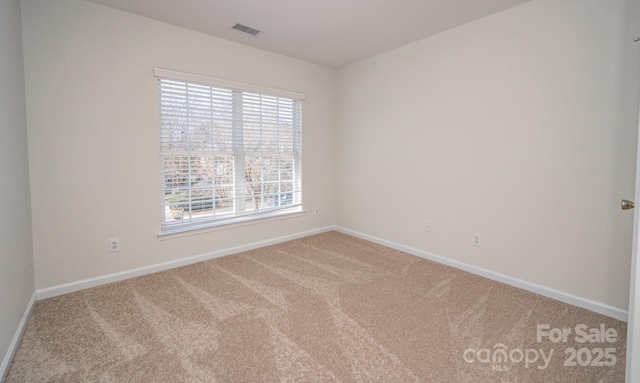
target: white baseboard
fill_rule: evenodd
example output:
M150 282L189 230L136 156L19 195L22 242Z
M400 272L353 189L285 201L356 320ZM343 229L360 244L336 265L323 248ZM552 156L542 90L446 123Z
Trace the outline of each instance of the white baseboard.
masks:
M17 350L32 313L34 307L37 300L37 295L35 291L28 303L24 313L19 323L15 334L0 367L0 382L3 382L8 374L10 365Z
M373 242L426 259L509 285L579 307L626 322L628 318L628 312L624 310L585 298L484 269L431 253L358 232L339 226L327 226L321 228L230 248L168 262L70 283L36 290L37 299L43 299L119 281L208 260L304 237L329 231L334 230Z
M610 317L627 322L628 318L628 312L624 310L585 298L526 281L464 263L431 253L406 246L338 226L334 230L363 239L435 262L456 268L477 275L512 286L547 297L595 312Z
M334 225L321 228L293 234L272 239L256 242L212 252L144 267L111 274L56 286L36 290L38 299L43 299L82 290L128 279L170 269L221 257L237 253L251 250L292 240L329 231L335 230Z

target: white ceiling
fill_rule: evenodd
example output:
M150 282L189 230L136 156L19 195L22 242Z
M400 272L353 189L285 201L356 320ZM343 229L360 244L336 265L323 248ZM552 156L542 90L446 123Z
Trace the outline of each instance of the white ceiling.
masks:
M87 0L92 2L247 45L334 68L343 66L509 8L530 0L297 0ZM236 22L263 31L256 38L231 29Z

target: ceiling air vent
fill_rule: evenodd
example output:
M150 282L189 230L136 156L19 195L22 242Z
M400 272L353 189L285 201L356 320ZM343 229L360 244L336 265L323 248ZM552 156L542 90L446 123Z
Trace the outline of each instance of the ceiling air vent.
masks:
M237 23L231 28L234 30L244 33L254 36L256 36L261 33L261 31L238 23Z

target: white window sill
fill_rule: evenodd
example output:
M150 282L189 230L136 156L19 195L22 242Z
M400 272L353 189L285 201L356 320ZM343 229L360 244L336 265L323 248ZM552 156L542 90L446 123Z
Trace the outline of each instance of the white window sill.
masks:
M195 235L222 230L230 229L245 226L285 219L298 217L303 215L307 212L304 210L295 210L293 211L287 211L275 212L271 214L258 217L239 217L236 221L218 222L208 222L201 225L168 229L157 234L158 240L165 240Z

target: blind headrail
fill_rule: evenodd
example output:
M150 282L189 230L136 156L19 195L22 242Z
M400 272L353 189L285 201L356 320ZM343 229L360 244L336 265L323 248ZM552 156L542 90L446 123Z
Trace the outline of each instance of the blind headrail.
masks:
M215 78L202 75L181 72L163 68L156 67L154 70L154 77L170 80L175 80L206 85L216 87L226 88L240 91L251 92L280 97L284 97L303 101L306 100L306 95L302 93L291 91L278 89L256 85Z

